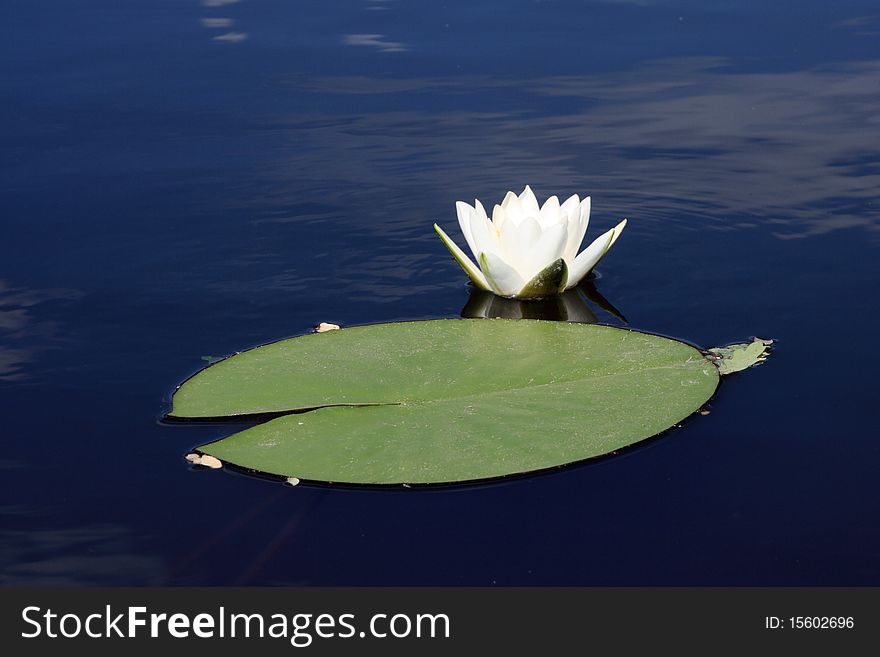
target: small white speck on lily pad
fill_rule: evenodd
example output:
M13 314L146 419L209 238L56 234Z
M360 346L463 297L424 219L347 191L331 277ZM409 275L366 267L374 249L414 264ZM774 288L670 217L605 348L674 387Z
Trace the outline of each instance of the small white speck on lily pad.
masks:
M222 468L222 462L215 457L205 454L190 453L185 456L187 461L195 465L200 465L212 469L218 469Z
M324 322L320 322L314 329L316 333L321 333L340 329L340 326L336 324Z

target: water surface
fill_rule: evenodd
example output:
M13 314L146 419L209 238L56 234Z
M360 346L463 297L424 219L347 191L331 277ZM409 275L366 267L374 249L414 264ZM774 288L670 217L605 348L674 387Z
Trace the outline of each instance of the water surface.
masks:
M0 169L0 410L3 415L2 584L880 584L880 456L874 412L880 207L879 18L875 2L626 2L465 2L221 0L6 0L0 48ZM724 382L708 416L694 418L666 437L618 458L493 485L429 491L291 488L227 472L191 471L182 457L190 448L230 432L224 425L164 426L158 422L176 384L217 356L306 331L321 320L343 324L459 316L475 306L463 276L430 228L436 220L458 238L453 201L480 198L489 204L529 183L540 196L592 195L591 236L628 217L629 225L592 285L614 310L591 304L595 320L666 334L708 347L759 335L780 341L769 364Z

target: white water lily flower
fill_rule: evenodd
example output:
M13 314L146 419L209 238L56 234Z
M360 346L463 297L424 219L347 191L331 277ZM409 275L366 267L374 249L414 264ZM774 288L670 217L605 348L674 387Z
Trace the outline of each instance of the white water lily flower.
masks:
M530 187L526 186L520 196L509 191L500 205L494 205L491 221L479 200L472 206L459 200L456 205L460 227L479 267L459 248L436 223L434 227L446 246L477 287L501 296L527 299L556 295L577 285L609 251L625 227L626 219L598 237L585 249L577 254L587 230L590 211L590 196L582 200L574 194L560 205L558 198L552 195L541 207Z

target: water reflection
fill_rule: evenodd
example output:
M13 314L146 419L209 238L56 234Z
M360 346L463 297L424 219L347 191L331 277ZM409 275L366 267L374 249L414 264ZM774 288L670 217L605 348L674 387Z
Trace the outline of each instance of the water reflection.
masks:
M0 278L0 381L11 382L27 378L26 367L37 354L51 347L63 344L64 340L60 325L54 320L35 317L36 307L53 300L77 300L81 295L78 291L63 289L31 289L15 287Z
M389 9L388 4L394 0L367 0L368 5L365 9L372 11L385 11Z
M346 45L359 46L368 46L377 48L381 52L402 52L408 49L404 43L388 41L384 35L380 34L349 34L344 37L344 42Z
M248 36L247 33L241 32L229 32L213 37L214 41L229 43L237 43L246 40Z
M735 61L711 56L650 61L636 69L591 75L550 76L527 79L496 76L302 76L289 81L299 91L340 107L332 115L301 113L279 118L275 127L295 145L286 152L308 152L308 158L293 156L272 165L282 187L345 190L351 201L372 208L377 202L361 196L376 193L387 206L389 180L400 199L441 193L444 205L454 197L466 199L527 181L536 189L593 195L595 211L608 214L607 222L626 215L644 231L675 229L729 231L761 227L778 239L801 238L847 228L880 229L880 163L872 137L878 134L875 91L880 60L845 63L814 69L765 73L739 70ZM383 112L369 112L370 98L338 102L339 95L383 98ZM426 226L445 205L424 217ZM383 222L382 231L395 228Z
M523 300L504 298L471 286L469 299L461 312L462 317L471 318L538 319L579 323L596 323L600 321L590 304L594 305L603 310L625 325L628 321L596 288L594 278L556 297L534 300Z
M880 15L866 15L838 21L832 26L839 29L849 29L854 36L875 37L880 34Z
M203 18L199 21L201 25L206 28L226 28L230 27L234 24L234 20L230 18L225 18L219 17L217 18Z
M117 582L121 572L125 573L126 581L156 584L161 581L165 570L162 558L145 552L128 528L112 525L99 525L67 528L20 531L6 531L0 539L0 558L4 564L0 584L4 586L65 586L108 585Z
M235 24L235 20L229 17L211 16L207 16L200 19L201 26L210 30L229 30L212 37L213 41L225 43L238 43L248 38L248 32L236 31L230 29ZM236 4L239 0L202 0L202 5L209 9L221 8L230 5Z
M880 70L871 3L759 3L643 2L657 11L588 2L451 3L323 3L214 0L139 2L8 3L4 86L3 273L11 285L0 288L0 385L4 408L6 513L30 500L58 499L58 518L2 519L2 584L147 582L185 554L208 566L184 582L211 584L265 564L254 581L273 585L304 572L315 584L389 583L614 584L639 583L880 583L876 449L870 430L872 349L848 359L847 343L869 343L876 321L870 294L880 225L877 82ZM177 455L222 430L195 426L181 439L163 436L153 422L163 395L207 353L225 353L331 319L347 324L458 315L465 301L464 276L431 230L432 221L455 223L454 200L498 194L526 181L543 194L593 194L592 233L628 216L632 225L597 285L639 325L715 345L765 331L786 341L789 355L726 391L730 406L661 448L606 466L466 493L370 495L347 491L327 497L300 546L278 536L278 518L312 502L310 490L284 491L283 505L253 517L233 510L257 508L265 487L217 479L208 492L218 507L244 522L230 535L207 514L167 513L189 498L197 508L206 488L177 476ZM96 500L117 500L98 515L109 519L128 503L127 491L139 491L129 529L94 527ZM611 319L582 288L573 313L564 299L555 317ZM474 298L462 314L553 316L547 309L498 308ZM138 458L122 477L107 461L122 436ZM813 376L816 335L825 336L822 379ZM608 502L585 518L578 497ZM211 40L232 31L251 34L243 43ZM65 297L60 286L86 290L82 304ZM797 468L785 468L793 445L803 446ZM345 35L371 35L359 45L342 43ZM398 41L412 48L407 52L379 52ZM655 548L646 560L638 547L647 537ZM679 7L692 7L683 26L675 20ZM73 427L90 439L70 442Z

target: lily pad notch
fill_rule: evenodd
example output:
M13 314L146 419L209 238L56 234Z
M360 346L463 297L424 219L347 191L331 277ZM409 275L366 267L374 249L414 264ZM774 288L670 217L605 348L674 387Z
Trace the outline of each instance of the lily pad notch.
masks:
M609 454L659 434L700 409L714 394L721 376L764 361L769 340L703 351L677 340L619 327L534 320L447 319L370 325L295 337L248 350L211 365L183 383L174 394L169 419L204 420L269 417L267 421L201 447L198 451L245 470L305 481L375 485L445 484L471 482L545 470Z

